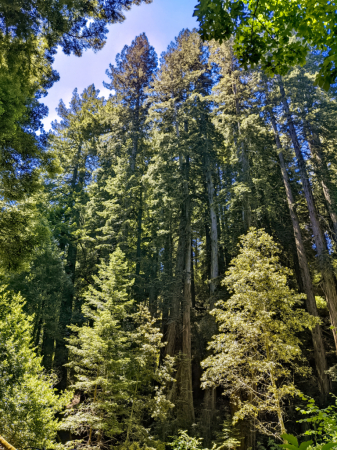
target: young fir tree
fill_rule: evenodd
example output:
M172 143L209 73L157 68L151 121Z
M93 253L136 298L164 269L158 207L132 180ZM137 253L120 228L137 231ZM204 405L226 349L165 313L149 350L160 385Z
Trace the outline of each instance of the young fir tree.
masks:
M209 347L215 353L202 362L202 366L206 369L203 377L204 387L213 386L222 386L225 395L230 395L235 406L234 423L247 418L251 420L251 426L263 433L277 437L286 432L285 423L284 401L288 398L301 394L293 380L294 371L304 377L311 371L304 363L301 353L301 341L297 334L306 328L312 329L316 324L318 319L305 312L302 307L304 295L295 293L288 285L286 281L291 272L279 264L279 247L269 235L262 230L251 229L241 240L239 254L233 259L232 264L225 277L224 282L232 294L227 302L220 301L213 313L219 325L219 334L213 337Z
M163 366L159 367L159 357L162 335L154 325L147 308L141 307L134 313L133 302L130 298L130 290L132 283L128 274L128 265L124 255L118 247L111 256L109 264L101 263L98 275L94 277L95 285L89 288L83 310L88 322L81 327L72 326L73 335L69 340L70 361L67 365L74 370L75 376L74 388L83 393L81 400L69 411L62 427L83 438L78 445L82 448L104 448L109 445L123 442L130 443L136 441L145 442L152 439L143 425L153 419L163 419L169 409L173 406L165 397L164 390L166 383L173 380L170 375L172 363L169 357Z
M16 448L57 448L56 435L59 424L54 415L65 407L70 398L70 393L62 396L57 396L53 387L53 378L44 375L41 363L41 358L37 357L31 344L33 327L32 319L23 312L24 302L21 296L13 294L2 287L0 293L0 430L0 434Z

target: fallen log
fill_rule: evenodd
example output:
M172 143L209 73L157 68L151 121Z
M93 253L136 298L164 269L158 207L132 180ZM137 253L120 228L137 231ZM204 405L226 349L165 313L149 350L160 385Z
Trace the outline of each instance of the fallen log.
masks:
M16 450L15 447L14 447L10 444L0 435L0 446L1 446L6 450Z

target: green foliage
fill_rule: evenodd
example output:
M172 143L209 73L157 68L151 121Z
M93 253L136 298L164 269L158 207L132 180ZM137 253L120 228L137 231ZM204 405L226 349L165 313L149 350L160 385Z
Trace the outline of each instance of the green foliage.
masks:
M53 378L44 374L41 364L41 358L37 357L31 346L32 318L28 317L23 311L24 302L21 296L10 293L2 287L0 293L0 414L1 418L0 425L0 434L14 446L18 448L33 447L57 448L56 440L56 434L59 424L54 415L61 410L70 399L70 393L58 397L53 388Z
M222 450L235 449L240 446L241 442L240 441L241 436L240 431L237 426L233 424L231 419L225 419L223 425L222 431L217 434L217 438L212 449L213 450Z
M72 330L75 334L69 339L70 361L67 365L74 370L76 377L74 388L83 392L86 400L76 404L68 413L62 428L88 437L79 443L81 448L89 448L93 444L99 447L103 445L102 434L114 441L123 440L129 443L133 441L145 441L149 438L142 421L147 417L163 420L172 405L165 397L164 390L167 383L171 381L172 361L168 358L165 364L159 367L159 355L162 335L155 326L145 306L140 306L137 312L133 311L133 301L128 297L132 283L129 279L125 257L118 247L111 256L109 264L101 263L98 275L94 277L95 285L89 287L83 311L89 322L81 327L71 326Z
M201 445L202 439L194 438L189 436L187 432L187 431L180 430L178 436L173 442L168 444L169 446L175 450L202 450Z
M324 450L329 450L337 446L337 443L331 442L326 443L322 445L317 445L313 446L313 440L312 442L311 440L302 442L300 446L296 437L290 434L282 434L282 436L281 436L285 443L278 446L279 447L289 450L305 450L309 448L311 449Z
M38 352L43 356L42 363L47 372L51 371L54 362L54 370L58 370L53 359L55 342L60 340L61 334L59 331L59 321L62 300L71 288L71 284L69 278L65 272L61 253L57 248L55 243L49 235L49 239L45 243L35 247L31 253L29 263L25 269L18 273L12 273L6 277L4 275L4 280L14 292L19 293L24 297L26 302L24 308L25 312L32 317L33 329L32 338Z
M164 443L157 441L152 441L151 444L145 445L147 444L142 444L135 442L123 444L119 446L115 447L113 447L113 450L165 450L165 443Z
M37 207L36 199L34 197L26 201L17 204L13 204L2 201L0 201L1 212L0 217L0 225L2 232L0 236L0 266L7 271L19 271L26 268L31 258L33 249L37 246L43 246L45 242L49 239L50 233L47 222Z
M279 261L279 248L270 236L262 230L251 229L247 235L241 237L238 256L232 260L232 266L226 274L224 282L233 295L226 302L220 301L212 312L218 322L220 333L214 337L209 346L214 354L203 361L202 365L206 370L203 376L203 387L222 386L225 394L230 395L237 410L233 416L234 423L241 419L249 418L254 419L254 426L263 433L278 436L284 431L282 404L286 398L301 394L291 378L294 371L306 377L311 370L301 363L301 342L296 334L304 329L314 327L318 320L304 311L301 307L304 295L296 293L288 287L287 278L290 274L289 269L283 268ZM271 415L268 420L263 419L266 414Z
M307 402L306 408L300 407L295 408L302 414L308 416L298 421L300 423L308 423L312 428L306 431L305 434L311 436L314 440L316 445L321 445L333 442L337 442L337 400L335 396L335 405L330 405L327 407L322 409L317 406L312 398L302 397L302 400ZM332 445L330 446L337 445L337 443Z
M201 36L206 40L214 39L221 42L234 36L234 47L236 54L243 66L261 64L262 68L270 75L278 74L285 75L291 66L304 64L311 46L320 51L324 54L324 60L320 66L320 71L316 79L317 83L326 90L337 80L336 55L336 38L333 32L335 12L335 4L327 2L315 2L311 0L302 0L297 2L265 0L200 0L196 7L194 14L198 19L200 23Z

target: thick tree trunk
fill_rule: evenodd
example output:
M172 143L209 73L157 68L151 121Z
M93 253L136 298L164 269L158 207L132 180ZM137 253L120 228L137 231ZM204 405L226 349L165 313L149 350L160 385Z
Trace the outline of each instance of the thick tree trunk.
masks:
M208 150L206 147L205 164L205 174L209 207L210 221L211 265L210 270L210 309L213 310L215 300L214 295L216 288L219 274L218 239L218 225L216 212L214 204L214 187L210 159L208 154ZM213 387L212 389L206 389L204 395L202 419L203 426L206 430L208 441L210 438L212 421L215 413L216 403L216 391Z
M281 171L286 193L290 216L292 223L301 276L304 291L306 295L306 306L309 313L315 317L319 316L317 309L308 263L304 246L298 217L296 211L296 205L293 196L283 156L281 143L279 137L275 118L272 114L271 119L280 163ZM312 335L316 368L317 369L319 385L322 396L322 400L325 401L331 388L329 379L325 372L328 370L321 328L318 324L312 331Z
M191 278L191 222L190 201L187 184L185 189L187 197L186 202L186 235L185 240L186 244L185 249L185 261L183 299L183 313L182 346L182 356L181 363L182 367L181 374L181 390L180 395L183 401L181 412L182 414L181 419L184 426L190 427L195 420L193 400L192 383L192 368L191 361L192 357L191 348L191 309L192 305Z
M184 281L184 273L183 275L185 258L186 236L186 205L187 197L185 196L181 209L181 213L179 225L179 230L178 245L176 257L176 262L172 300L170 306L170 312L167 330L167 344L165 348L165 355L175 356L177 332L181 300L181 293ZM175 123L176 133L178 141L180 137L179 125L177 119L177 110L175 104ZM179 158L180 170L183 171L182 155L180 153ZM186 174L183 174L183 188L185 191L186 183Z
M181 293L183 286L184 261L185 253L185 218L182 210L182 215L180 219L178 245L176 257L176 262L174 280L173 292L167 329L167 344L165 350L165 355L175 356L175 352L179 315L181 299Z
M282 102L287 120L290 135L294 148L303 189L309 211L309 215L316 248L317 257L323 281L323 287L326 297L332 323L336 349L337 349L337 335L336 331L337 325L337 298L336 279L330 261L326 243L322 229L318 219L316 208L304 160L298 140L296 130L290 112L289 107L285 93L282 79L279 75L278 79Z

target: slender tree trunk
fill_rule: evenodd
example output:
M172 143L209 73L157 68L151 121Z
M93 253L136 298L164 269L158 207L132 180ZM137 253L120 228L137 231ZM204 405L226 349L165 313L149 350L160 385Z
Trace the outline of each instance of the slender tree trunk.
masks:
M210 216L210 227L211 249L211 274L210 286L211 300L216 288L217 278L219 274L218 261L218 240L217 217L216 212L214 204L214 188L210 163L208 155L207 154L205 158L206 174L206 179L208 199ZM211 309L215 306L211 303Z
M290 112L284 89L282 78L278 76L280 92L289 130L290 137L291 137L295 152L303 189L308 208L311 225L320 269L323 280L323 287L326 297L332 323L336 349L337 349L337 335L336 331L337 325L337 298L336 279L330 261L326 243L323 232L320 225L312 192L304 160L298 140L296 130Z
M140 273L141 253L141 249L142 229L142 218L143 214L142 201L142 193L141 191L140 198L140 203L138 212L137 223L137 238L136 259L136 276L138 277Z
M210 309L213 310L215 301L214 294L216 289L219 273L218 238L218 224L216 210L214 204L214 188L213 179L208 147L208 140L206 135L205 173L209 208L210 222L211 264L210 271ZM210 437L212 421L215 413L216 401L216 390L213 388L209 388L205 390L204 396L202 421L208 436L208 441Z
M237 144L238 149L239 153L239 160L241 160L242 181L246 186L247 190L249 190L251 185L249 170L249 161L246 149L245 144L241 139L241 131L239 118L241 113L239 101L237 93L237 88L236 81L233 81L232 88L233 92L235 101L236 114L238 118L237 124L238 138L239 142ZM243 192L242 216L245 232L247 232L251 226L251 212L250 197L249 192Z
M282 148L277 128L275 117L271 114L271 119L280 163L281 171L286 193L288 206L293 228L296 248L303 286L304 292L306 295L306 306L309 313L315 317L319 317L316 304L308 263L304 246L298 217L296 211L296 205L293 196L289 180L283 155ZM314 355L318 377L319 385L323 401L325 401L330 390L330 382L326 372L328 368L326 360L325 351L321 328L318 323L312 331L312 336L314 351Z
M150 274L151 278L150 280L149 295L149 309L152 317L157 317L157 307L158 309L157 300L157 291L156 280L157 274L158 258L158 254L156 254L152 256L152 265Z
M324 197L325 198L329 214L332 222L333 228L333 238L336 243L337 241L337 216L336 205L333 200L331 195L329 186L331 181L329 171L326 163L324 154L321 148L321 144L320 139L318 135L314 133L309 129L308 131L309 137L307 138L311 154L316 161L317 167L317 175L321 185Z
M191 294L192 308L195 308L195 281L194 268L194 264L193 245L193 239L191 239Z
M52 365L54 350L55 339L54 334L55 334L53 328L49 322L44 323L43 332L42 352L41 352L43 356L42 364L46 371L48 372L52 369Z
M163 294L162 322L162 330L165 343L167 340L167 335L169 320L169 315L170 307L172 303L172 290L174 281L173 278L172 255L173 247L171 228L171 219L170 222L170 228L169 233L165 241L164 254L164 277L163 281L164 285ZM166 352L162 349L162 355Z

